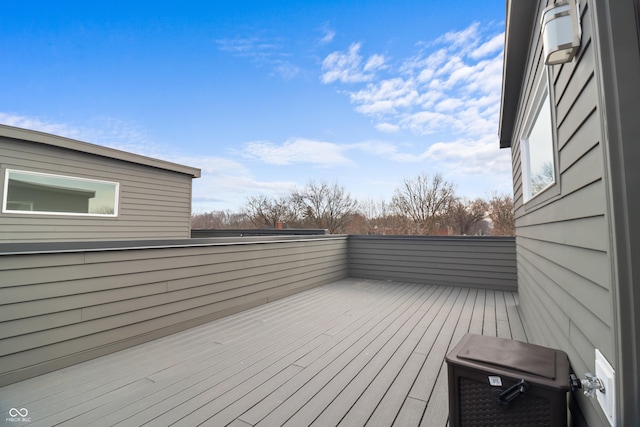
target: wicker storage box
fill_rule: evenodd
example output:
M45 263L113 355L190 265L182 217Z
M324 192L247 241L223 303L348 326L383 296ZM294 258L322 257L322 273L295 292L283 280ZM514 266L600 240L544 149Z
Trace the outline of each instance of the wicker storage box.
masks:
M512 340L471 334L467 334L446 357L448 367L450 427L465 426L567 426L567 408L566 393L569 389L569 364L567 354L561 351Z

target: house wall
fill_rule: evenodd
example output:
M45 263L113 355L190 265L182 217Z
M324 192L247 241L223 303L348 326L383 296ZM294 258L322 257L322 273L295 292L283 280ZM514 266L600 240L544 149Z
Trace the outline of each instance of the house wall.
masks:
M232 239L201 239L180 241L154 246L149 242L143 247L122 248L111 242L103 247L80 244L75 247L71 244L16 244L0 245L0 386L58 369L201 324L296 292L347 277L347 236L317 236L299 237L281 236Z
M638 142L640 135L640 78L640 0L618 0L614 2L603 0L593 0L597 46L596 76L599 77L600 99L605 136L606 158L606 180L609 198L612 249L611 258L614 271L613 308L616 330L614 335L616 352L616 421L618 425L640 425L640 367L640 287L637 282L640 271L640 223L637 216L640 211L640 193L638 189L640 182L640 146Z
M517 291L515 244L513 237L441 237L419 236L349 236L349 277L387 280L396 280L421 283L461 286L488 289Z
M119 215L115 218L68 215L16 214L0 213L0 242L107 240L185 238L190 238L191 193L192 175L115 159L51 145L8 137L0 135L0 191L4 191L5 169L13 169L120 182Z
M594 29L593 8L590 1L582 0L580 4L582 24L582 41L578 57L569 63L551 67L551 102L556 115L558 177L554 187L524 205L523 198L520 137L526 112L530 105L537 79L544 71L539 18L546 2L539 3L532 35L528 61L512 143L518 279L521 312L529 340L534 343L564 350L568 354L572 367L579 376L595 370L594 350L598 348L615 368L614 322L611 303L613 277L611 263L610 221L604 176L605 154L596 69L596 44L593 37ZM583 418L591 425L608 425L595 399L590 399L573 392L580 411L573 411L577 421Z

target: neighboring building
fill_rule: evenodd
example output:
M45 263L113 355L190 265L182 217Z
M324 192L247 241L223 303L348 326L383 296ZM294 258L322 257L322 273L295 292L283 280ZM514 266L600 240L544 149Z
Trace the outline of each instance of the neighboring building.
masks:
M0 125L0 188L2 192L2 205L0 211L0 242L134 240L190 238L192 179L200 176L200 169L193 168L44 133Z
M0 387L171 334L317 286L341 279L348 275L347 236L334 235L229 237L192 239L190 231L192 179L200 176L200 170L52 135L4 126L0 126L0 287Z
M570 407L577 425L640 425L640 284L637 277L640 273L640 104L640 2L636 0L581 0L578 7L582 30L580 46L573 61L557 65L544 65L540 18L544 9L555 2L508 1L500 130L500 147L511 147L512 154L520 308L528 339L532 342L564 350L568 353L572 367L580 378L595 370L596 349L615 370L613 387L609 387L605 400L615 392L615 406L608 418L598 401L574 392Z

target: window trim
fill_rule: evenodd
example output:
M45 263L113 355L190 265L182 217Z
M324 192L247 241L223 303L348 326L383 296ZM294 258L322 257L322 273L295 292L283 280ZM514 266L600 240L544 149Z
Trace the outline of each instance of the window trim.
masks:
M9 214L44 215L69 216L93 217L110 218L117 218L119 214L120 182L102 180L79 177L75 176L63 175L7 168L4 175L4 180L2 202L2 214ZM114 203L114 213L110 214L71 212L39 211L15 210L8 208L8 198L9 176L11 172L20 173L30 175L59 178L84 182L88 182L113 185L115 186Z
M521 169L521 179L523 200L523 204L526 209L540 205L560 194L557 141L557 133L555 101L552 92L551 75L548 67L544 67L544 69L536 83L532 102L530 103L524 118L524 123L519 137L520 147ZM551 142L554 174L553 181L534 195L531 195L531 166L529 156L529 136L536 122L536 119L544 105L543 101L546 93L548 98L551 127Z

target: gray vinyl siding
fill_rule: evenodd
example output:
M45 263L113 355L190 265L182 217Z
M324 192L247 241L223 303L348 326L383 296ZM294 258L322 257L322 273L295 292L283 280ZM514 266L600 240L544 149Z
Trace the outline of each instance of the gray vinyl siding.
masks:
M387 280L393 280L444 285L450 285L486 289L516 291L517 285L515 243L513 238L479 237L427 237L405 236L349 236L349 277Z
M84 250L53 253L5 254L0 256L0 386L57 369L182 330L310 288L347 277L347 236L315 236L295 238L253 238L249 241L191 243L193 245L135 249Z
M611 300L612 276L610 255L609 220L607 216L607 196L604 177L603 131L599 112L593 34L592 9L587 1L582 1L579 8L582 13L582 41L579 56L571 63L551 67L551 98L555 103L557 134L557 184L549 190L551 197L539 204L535 198L523 205L522 174L519 140L524 120L524 113L530 103L535 83L545 68L542 60L539 22L537 18L532 36L529 61L512 146L516 219L517 264L521 314L529 340L535 343L561 349L568 353L572 367L578 375L594 371L594 349L598 348L613 365L616 359L613 340L614 326ZM588 422L594 425L606 423L595 401L576 394L580 408ZM538 8L538 17L545 6L544 1Z
M606 156L606 186L609 197L609 211L610 237L612 249L610 256L614 274L612 289L615 325L616 361L616 422L620 425L640 425L640 360L640 287L638 283L640 268L640 223L637 216L640 211L639 173L640 153L638 142L640 131L639 111L640 85L640 5L639 0L620 0L613 2L602 0L593 0L596 49L596 76L601 97L599 107L604 125Z
M192 175L172 171L39 143L13 139L0 136L0 189L4 187L5 169L12 169L120 182L119 213L116 218L93 217L68 215L17 214L0 213L0 241L5 242L147 239L190 238L191 195Z

